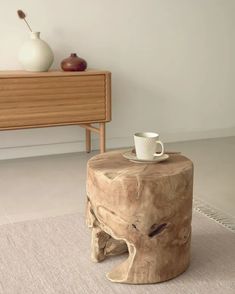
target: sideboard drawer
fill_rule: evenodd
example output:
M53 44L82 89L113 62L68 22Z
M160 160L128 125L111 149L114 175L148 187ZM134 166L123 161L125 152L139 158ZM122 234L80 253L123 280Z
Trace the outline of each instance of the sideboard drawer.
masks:
M107 117L106 96L107 91L106 87L105 74L98 74L94 75L49 76L45 77L41 76L37 77L13 77L0 79L0 129L11 128L18 128L37 127L51 125L64 125L100 121L108 121Z

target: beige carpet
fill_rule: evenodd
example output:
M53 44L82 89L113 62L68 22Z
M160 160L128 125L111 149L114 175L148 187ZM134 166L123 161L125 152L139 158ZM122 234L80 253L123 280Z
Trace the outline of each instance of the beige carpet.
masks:
M190 267L184 274L170 281L159 284L147 285L136 285L114 284L105 279L105 273L126 256L112 258L96 265L90 261L90 233L85 226L83 216L78 214L5 225L0 226L0 294L81 294L85 293L94 294L104 293L108 294L119 293L148 294L152 293L165 294L207 294L235 294L235 234L214 221L198 212L194 212L193 223L192 258Z

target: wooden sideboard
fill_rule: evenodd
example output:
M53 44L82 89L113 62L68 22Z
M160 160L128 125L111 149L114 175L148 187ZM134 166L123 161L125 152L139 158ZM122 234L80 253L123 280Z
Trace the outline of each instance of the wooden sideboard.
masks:
M111 121L111 73L107 71L102 71L88 70L84 72L64 72L60 71L40 72L10 71L0 71L0 130L7 130L58 126L73 125L78 125L85 128L86 134L86 151L90 153L91 147L91 132L96 132L100 137L100 151L105 152L105 123ZM99 127L92 126L93 123L98 123Z

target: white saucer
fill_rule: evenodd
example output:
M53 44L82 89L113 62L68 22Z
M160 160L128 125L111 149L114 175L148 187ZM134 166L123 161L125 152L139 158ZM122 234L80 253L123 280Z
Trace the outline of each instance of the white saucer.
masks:
M155 158L151 160L147 160L139 159L137 158L135 153L132 152L132 150L127 150L129 151L126 151L122 154L124 158L125 158L133 162L138 163L156 163L164 161L168 159L169 157L169 155L168 154L164 154L161 156L155 157Z

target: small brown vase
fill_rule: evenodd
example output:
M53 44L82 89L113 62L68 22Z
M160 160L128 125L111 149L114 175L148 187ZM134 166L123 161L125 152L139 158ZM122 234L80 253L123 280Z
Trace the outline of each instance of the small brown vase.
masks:
M65 71L84 71L87 67L87 62L83 59L79 57L78 57L76 53L72 53L69 57L63 60L62 60L61 64L61 68Z

